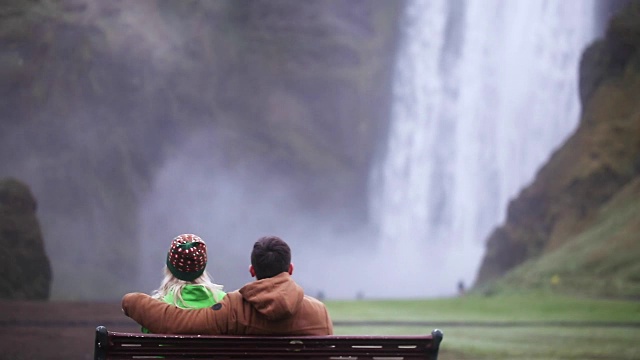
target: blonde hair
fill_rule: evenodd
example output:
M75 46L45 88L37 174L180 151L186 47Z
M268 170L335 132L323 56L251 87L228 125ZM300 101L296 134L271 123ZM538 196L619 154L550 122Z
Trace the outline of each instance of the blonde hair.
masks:
M217 298L217 294L222 291L223 286L218 284L213 283L212 279L206 271L199 277L191 281L186 281L178 279L171 273L165 264L164 271L165 276L159 288L153 291L151 296L156 299L163 300L167 294L172 294L173 298L173 302L172 305L183 308L188 307L182 299L182 290L187 285L194 285L201 286L209 290L212 294L216 302L222 300ZM184 304L184 306L178 305L180 304Z

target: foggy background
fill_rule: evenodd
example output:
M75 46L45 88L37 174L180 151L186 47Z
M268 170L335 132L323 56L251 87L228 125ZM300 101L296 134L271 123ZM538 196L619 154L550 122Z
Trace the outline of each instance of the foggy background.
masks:
M248 272L250 248L260 235L279 235L293 247L294 276L311 296L321 293L330 298L447 296L455 293L458 280L472 285L489 231L503 220L506 203L531 180L536 170L574 129L580 113L577 91L577 68L581 50L600 33L608 12L618 4L594 1L324 1L74 1L11 2L1 6L17 20L2 20L2 121L0 125L0 177L13 176L26 182L36 195L46 248L54 271L52 299L118 299L126 291L151 291L160 284L166 252L172 238L181 233L198 233L208 244L210 274L229 291L251 280Z

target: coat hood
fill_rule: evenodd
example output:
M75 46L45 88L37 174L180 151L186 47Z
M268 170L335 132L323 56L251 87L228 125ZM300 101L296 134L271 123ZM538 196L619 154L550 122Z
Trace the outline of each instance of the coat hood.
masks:
M239 291L243 298L248 302L260 313L270 320L279 320L290 317L297 313L300 309L304 296L304 292L302 288L292 280L290 273L284 272L274 277L258 280L250 283L241 288Z

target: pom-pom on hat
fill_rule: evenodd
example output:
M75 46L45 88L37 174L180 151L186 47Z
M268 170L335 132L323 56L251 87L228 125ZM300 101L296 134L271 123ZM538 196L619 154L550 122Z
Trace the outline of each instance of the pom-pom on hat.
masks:
M205 242L199 237L193 234L183 234L174 238L167 256L166 264L171 273L178 279L186 281L192 281L202 275L205 269L207 262L207 254Z

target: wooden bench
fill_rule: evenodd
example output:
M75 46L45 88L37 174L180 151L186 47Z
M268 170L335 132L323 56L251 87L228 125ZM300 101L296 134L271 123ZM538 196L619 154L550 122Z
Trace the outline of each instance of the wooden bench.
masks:
M381 360L401 360L412 359L437 360L439 347L444 335L440 330L434 330L430 335L410 336L241 336L168 335L114 332L108 331L103 325L96 328L94 360L121 359L146 359L153 358L176 359L319 359L352 360L372 359Z

